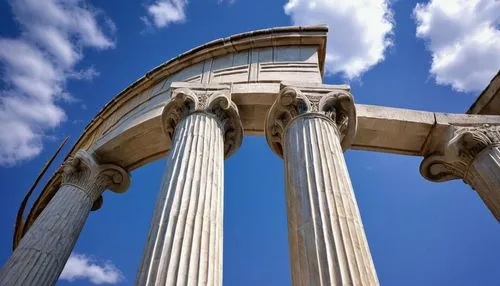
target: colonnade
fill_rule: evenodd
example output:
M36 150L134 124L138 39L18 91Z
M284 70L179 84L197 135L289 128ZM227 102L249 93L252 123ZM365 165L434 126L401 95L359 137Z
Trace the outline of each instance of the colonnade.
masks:
M329 90L283 85L268 114L265 127L267 141L272 150L284 159L290 258L293 285L379 285L378 280L343 154L350 146L356 134L356 112L352 95L346 90L333 88ZM167 164L136 281L136 285L222 285L223 245L223 182L224 160L240 147L243 136L243 129L236 104L232 101L230 90L195 90L187 88L173 89L171 99L164 108L162 118L164 132L172 141L167 157ZM11 257L0 271L0 285L54 285L62 271L90 211L105 189L124 193L130 182L129 174L120 166L98 163L95 157L85 151L79 151L63 165L61 187L23 238ZM460 127L450 126L444 151L425 157L421 167L422 175L433 182L461 178L475 189L496 217L500 220L500 126Z

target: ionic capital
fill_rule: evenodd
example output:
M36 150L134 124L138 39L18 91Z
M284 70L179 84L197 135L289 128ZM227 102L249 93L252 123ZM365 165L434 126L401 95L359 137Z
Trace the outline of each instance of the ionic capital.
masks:
M478 155L490 147L500 145L500 126L493 126L486 124L485 125L472 127L470 126L450 126L445 139L446 141L442 151L433 153L429 156L425 157L421 164L420 169L421 174L428 180L439 182L455 179L462 179L467 183L471 185L471 181L468 176L470 167L472 163Z
M289 125L294 119L305 116L320 117L327 119L333 124L340 138L342 147L344 150L350 147L354 139L356 132L356 115L354 101L352 96L348 90L331 88L332 89L304 88L282 85L281 89L276 100L270 110L266 119L266 138L273 151L280 156L283 157L283 146L282 139Z
M62 166L62 185L71 185L85 192L93 202L103 203L99 200L103 191L107 189L117 193L122 193L126 191L130 183L130 175L122 168L113 164L99 164L92 155L85 151L81 150L68 159Z
M174 135L175 128L180 121L187 116L194 113L204 113L210 116L214 116L221 127L224 138L224 153L226 158L238 149L241 144L243 135L243 129L237 106L231 99L231 94L229 89L221 89L217 90L205 89L192 89L184 87L172 89L171 99L164 108L162 114L162 123L165 134L172 140Z

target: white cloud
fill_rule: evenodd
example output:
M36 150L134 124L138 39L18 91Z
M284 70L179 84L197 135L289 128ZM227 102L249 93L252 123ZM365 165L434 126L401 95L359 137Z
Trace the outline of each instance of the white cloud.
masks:
M21 34L16 38L0 38L0 69L4 85L0 91L0 165L12 165L31 158L39 154L43 148L43 139L47 130L56 127L67 118L65 112L57 103L62 100L67 101L75 100L65 89L66 79L90 79L99 73L92 67L81 70L74 70L75 65L83 59L83 49L87 47L106 49L114 47L114 41L107 36L97 22L99 16L104 19L104 23L111 33L116 29L111 20L104 17L101 12L95 10L82 0L14 0L10 2L15 19L20 24Z
M326 24L330 27L327 46L327 53L326 70L330 73L340 73L348 79L356 78L384 59L384 54L387 48L392 45L391 36L394 25L392 15L392 11L389 6L388 0L289 0L284 7L285 13L291 17L294 25L309 25Z
M111 262L107 261L103 263L99 263L94 259L82 254L72 253L63 270L59 278L63 280L73 281L79 279L86 279L95 284L115 284L124 280L124 278L122 273Z
M416 36L428 41L428 48L432 55L432 63L430 72L438 84L451 85L453 89L460 91L479 91L485 88L491 79L500 68L500 1L496 0L432 0L425 4L417 4L414 10L414 14L417 25Z
M179 23L184 22L186 18L185 11L185 7L188 1L186 0L157 0L152 4L147 6L146 8L149 15L152 19L145 17L141 18L147 26L151 26L151 21L157 28L161 28L166 27L171 23Z

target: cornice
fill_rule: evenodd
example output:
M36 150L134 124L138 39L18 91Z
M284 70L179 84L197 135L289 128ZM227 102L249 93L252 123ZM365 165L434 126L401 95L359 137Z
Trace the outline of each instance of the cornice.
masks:
M302 45L318 46L319 67L322 74L324 73L324 65L326 57L326 46L328 27L324 25L317 26L296 26L278 27L269 29L257 30L238 34L225 38L215 40L194 48L154 68L115 96L111 101L106 104L85 128L71 152L78 148L78 144L87 134L92 132L99 124L121 105L126 103L132 96L150 88L159 81L188 67L201 62L207 59L256 48Z

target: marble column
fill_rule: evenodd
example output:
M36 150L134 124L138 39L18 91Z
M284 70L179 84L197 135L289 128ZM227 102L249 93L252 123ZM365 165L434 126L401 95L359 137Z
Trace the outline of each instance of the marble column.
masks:
M167 164L159 196L157 201L136 283L138 285L222 285L223 215L223 181L224 159L236 150L241 144L243 132L236 105L231 101L229 90L212 93L208 91L195 91L183 88L172 91L172 99L166 106L162 114L165 133L171 138L172 144L167 157Z
M0 285L55 285L69 257L94 203L98 202L103 191L108 188L115 192L125 192L129 185L129 176L125 170L115 165L107 164L98 164L91 155L84 151L78 151L76 155L63 164L62 183L60 188L22 239L10 258L0 271Z
M422 175L429 180L439 182L455 179L461 179L475 190L498 221L500 221L500 126L481 125L483 126L450 126L447 133L443 137L442 149L438 152L433 153L425 158L422 163L420 169Z
M342 150L349 147L356 132L356 118L353 99L349 92L344 90L332 90L327 93L316 93L309 90L303 91L293 87L283 87L267 118L266 135L269 144L276 153L284 158L286 181L286 190L288 225L292 280L293 285L379 285L354 194Z

